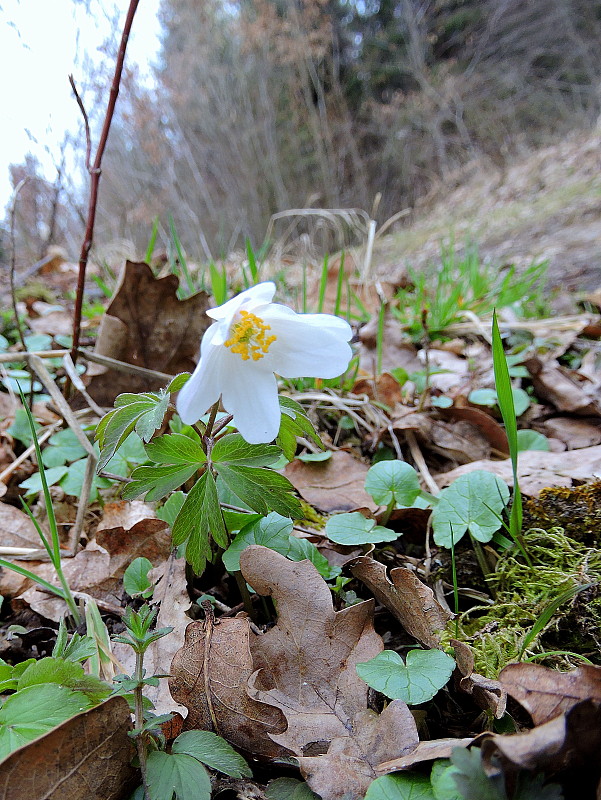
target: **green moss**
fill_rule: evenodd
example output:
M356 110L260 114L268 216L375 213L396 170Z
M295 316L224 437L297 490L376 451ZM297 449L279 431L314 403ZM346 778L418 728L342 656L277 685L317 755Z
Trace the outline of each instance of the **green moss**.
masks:
M563 604L543 631L529 646L525 656L556 650L572 651L598 661L599 635L601 628L601 551L590 548L566 535L563 529L556 527L549 530L533 529L525 533L524 540L533 565L528 566L515 548L502 555L490 580L497 596L493 605L473 608L463 614L458 621L460 638L470 644L475 653L475 670L491 678L496 677L502 668L518 658L525 637L541 614L554 599L567 590L586 583L596 584ZM576 666L581 662L568 656L550 656L536 661L549 665ZM452 621L448 631L455 629Z
M594 482L573 488L554 487L543 489L538 497L527 502L524 509L524 526L547 529L558 526L563 528L567 536L590 547L598 547L601 540L601 481Z

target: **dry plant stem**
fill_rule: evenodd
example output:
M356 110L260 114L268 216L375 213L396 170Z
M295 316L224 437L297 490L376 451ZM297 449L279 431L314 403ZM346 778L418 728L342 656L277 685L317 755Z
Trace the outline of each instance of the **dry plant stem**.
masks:
M86 350L80 348L79 352L80 356L87 360L110 368L121 372L138 375L149 378L154 378L160 380L171 381L175 376L124 362Z
M76 363L80 338L82 310L86 271L89 254L93 240L102 159L106 146L118 95L124 64L127 45L134 17L140 0L130 0L119 48L107 109L93 165L90 164L91 154L91 148L88 118L72 78L70 79L78 104L83 115L86 128L86 137L87 165L91 178L87 220L85 233L79 260L79 270L73 321L73 338L71 354L73 362Z
M9 352L0 354L0 363L27 361L27 359L33 355L43 359L51 358L63 357L70 352L67 350L52 350L48 351L38 351L18 352Z
M440 489L434 480L428 468L413 431L406 431L405 433L407 442L412 456L420 473L430 492L436 496L440 493Z
M88 405L99 417L103 417L105 412L93 399L88 393L74 365L69 352L67 352L63 358L63 364L68 375L74 387L81 393Z

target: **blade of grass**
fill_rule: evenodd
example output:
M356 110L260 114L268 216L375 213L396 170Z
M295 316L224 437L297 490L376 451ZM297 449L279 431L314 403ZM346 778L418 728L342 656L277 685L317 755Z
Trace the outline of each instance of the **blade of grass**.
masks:
M376 347L377 351L376 367L377 375L373 377L375 378L382 374L383 348L384 330L386 310L386 304L382 301L378 315Z
M318 309L318 313L322 313L325 298L325 294L327 286L328 272L328 255L326 254L323 262L320 280L319 291Z
M178 259L190 293L194 292L195 288L187 265L187 261L184 254L179 237L177 233L172 215L169 215L169 222L171 237L177 253Z
M520 535L522 527L522 499L517 472L518 455L517 424L511 382L496 314L493 310L492 335L492 349L495 384L499 406L505 427L511 459L513 478L513 501L511 509L509 526L511 536L517 540Z
M246 248L247 258L252 280L252 285L256 285L259 281L259 268L257 264L256 258L249 238L246 238L245 242Z
M518 661L520 661L524 652L533 640L545 627L549 622L559 607L562 604L573 597L580 592L594 585L592 582L587 584L579 585L565 591L549 603L538 617L533 626L525 638L518 656Z
M21 401L26 412L33 440L43 492L52 545L46 548L61 584L63 592L63 597L77 626L81 623L81 616L67 580L63 573L60 549L60 542L56 518L46 478L41 450L38 440L33 416L27 404L23 393L19 385ZM43 536L42 540L45 545L49 545ZM56 586L52 591L56 591Z
M157 215L154 220L150 238L147 247L145 254L145 262L149 264L153 254L157 238L159 225L159 219Z
M341 308L342 290L344 275L344 264L345 254L342 252L340 264L338 272L336 292L335 306L334 311L334 315L338 316Z

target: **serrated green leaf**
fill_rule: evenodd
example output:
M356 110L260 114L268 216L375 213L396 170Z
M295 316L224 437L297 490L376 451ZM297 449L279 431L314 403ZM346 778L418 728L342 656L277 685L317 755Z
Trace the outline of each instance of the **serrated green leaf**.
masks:
M86 696L90 704L97 704L110 695L112 688L106 683L94 676L85 673L82 665L75 661L57 657L46 657L36 661L25 669L18 680L17 692L31 686L45 684L57 684L68 688L74 691L80 692Z
M227 548L229 543L220 507L214 478L211 472L207 470L196 483L189 493L172 527L172 535L173 541L176 546L188 540L186 551L186 558L198 575L202 572L211 553L210 540L211 536L219 547Z
M272 464L280 457L280 448L270 444L261 444L255 445L247 443L239 433L232 433L225 436L216 442L211 453L212 459L218 471L223 463L232 466L263 467Z
M374 780L370 785L365 796L365 800L435 800L429 779L423 775L407 773L399 774L384 775Z
M171 382L167 386L165 391L170 394L179 391L187 382L192 375L188 372L183 372L174 377Z
M146 445L145 449L149 459L160 464L185 464L197 464L199 467L206 462L206 455L198 442L188 436L176 433L162 435Z
M173 743L172 752L190 755L211 768L235 778L252 777L252 772L245 759L230 746L223 738L212 732L199 730L190 730L179 735Z
M154 433L162 424L169 402L169 394L161 393L122 394L115 399L115 408L97 425L96 438L101 449L101 454L98 465L98 470L103 469L124 441L134 429L144 442L148 442Z
M465 800L508 800L504 786L505 782L503 773L489 777L485 772L481 762L481 753L477 747L470 750L462 748L455 748L451 755L451 761L456 770L453 777L461 797Z
M46 683L27 687L6 699L0 709L0 761L10 753L84 710L92 705L84 694L54 683Z
M132 499L146 493L146 501L150 502L158 500L175 490L180 488L197 470L197 464L183 466L179 464L169 465L141 466L136 468L131 474L132 482L127 484L122 493L123 499Z
M148 574L152 567L152 562L148 559L144 557L137 557L129 564L124 573L123 578L124 589L130 597L134 597L138 595L148 596L147 592L153 586L148 578Z
M181 491L172 493L165 502L156 512L157 518L166 522L172 527L185 501L187 495Z
M432 699L441 688L446 685L455 667L455 659L439 649L423 650L415 649L407 653L405 663L396 651L385 650L369 661L355 665L357 673L370 687L392 699L400 699L411 705L421 704Z
M365 482L365 489L373 498L376 503L387 506L393 502L398 506L410 507L420 495L421 490L418 475L414 468L405 462L398 460L385 460L374 464L368 471Z
M20 407L16 409L13 423L10 426L6 431L14 438L21 442L25 447L29 447L32 443L33 439L27 413L23 407ZM41 426L35 421L35 427L38 432Z
M49 487L58 483L69 472L69 467L65 466L56 466L45 470L46 482ZM42 480L39 473L36 473L20 483L20 487L27 489L26 496L31 496L43 490Z
M293 518L299 518L302 513L300 503L293 493L294 487L285 477L268 469L244 466L217 464L219 475L228 488L252 509L266 516L270 511L274 511L283 516Z
M482 542L488 542L503 523L501 515L509 499L509 491L506 484L497 476L482 470L477 470L460 476L448 487L442 490L432 515L432 525L434 540L438 545L450 548L452 543L456 544L468 530L474 538Z
M62 487L66 494L75 497L80 497L83 486L87 464L87 457L68 465L68 473L59 481L59 485ZM98 490L101 488L109 488L112 484L111 480L97 475L93 475L89 498L90 502L95 502L99 498Z
M49 467L58 466L87 457L87 452L77 438L74 432L69 428L60 431L53 435L48 441L48 445L43 452L43 459L44 466Z
M161 751L151 751L147 759L147 783L149 800L170 800L174 797L178 800L210 800L211 794L211 784L207 771L198 760L187 754L171 754Z
M325 533L330 540L339 544L348 545L354 545L372 543L378 543L386 541L394 541L399 538L401 534L385 527L376 525L375 520L366 518L360 512L352 512L335 515L329 518L325 527Z

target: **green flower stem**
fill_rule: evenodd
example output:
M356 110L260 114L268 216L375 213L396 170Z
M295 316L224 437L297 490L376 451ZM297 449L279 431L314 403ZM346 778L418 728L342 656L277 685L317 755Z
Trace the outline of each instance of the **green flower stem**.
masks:
M387 506L385 511L382 516L379 525L386 526L390 518L391 514L395 507L396 501L394 497L391 501Z
M252 600L245 580L240 571L236 571L233 573L244 604L244 608L253 622L257 622L255 610L252 604Z
M134 678L138 683L134 690L134 705L135 727L140 732L144 724L143 703L143 665L144 653L136 649L136 660ZM145 800L148 800L149 796L147 781L147 754L142 731L136 735L136 745L142 778Z

